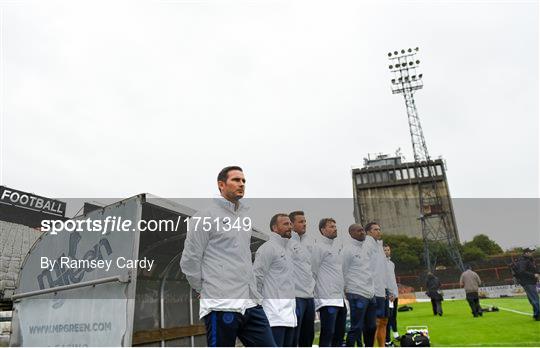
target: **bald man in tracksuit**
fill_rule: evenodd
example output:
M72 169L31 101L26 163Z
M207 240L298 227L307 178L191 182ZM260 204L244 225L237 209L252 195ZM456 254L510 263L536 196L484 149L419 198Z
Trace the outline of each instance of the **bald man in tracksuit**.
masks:
M349 227L349 233L351 238L344 247L343 256L343 271L345 283L345 290L346 296L349 302L350 314L350 329L347 335L346 345L353 348L357 342L360 347L363 330L365 331L364 340L366 347L373 346L373 340L376 327L376 305L373 276L370 265L370 258L375 251L363 246L366 236L363 227L359 224L354 224Z
M295 287L293 275L294 267L292 260L292 253L289 245L291 236L292 224L287 214L275 214L270 221L271 230L270 239L257 250L253 267L258 290L262 294L263 300L262 305L270 324L275 342L278 347L289 347L293 345L295 330L297 324L295 294Z

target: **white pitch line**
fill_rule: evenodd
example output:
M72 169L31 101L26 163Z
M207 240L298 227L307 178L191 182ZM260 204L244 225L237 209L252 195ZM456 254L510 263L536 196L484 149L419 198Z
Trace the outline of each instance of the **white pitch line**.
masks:
M530 316L532 316L532 314L530 313L523 312L515 310L502 307L498 306L495 306L496 307L500 308L499 309L515 313ZM494 305L489 304L485 304L489 306L494 306Z

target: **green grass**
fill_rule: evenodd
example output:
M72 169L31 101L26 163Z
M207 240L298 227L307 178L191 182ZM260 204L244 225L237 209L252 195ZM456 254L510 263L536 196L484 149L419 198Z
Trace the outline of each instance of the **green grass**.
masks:
M531 346L540 346L540 321L532 320L532 308L527 299L522 297L515 298L483 299L479 302L483 308L491 304L500 308L499 312L485 312L482 317L474 318L471 313L470 308L465 300L443 301L443 317L433 316L430 302L409 304L414 310L407 312L398 312L397 320L399 333L403 335L407 326L428 326L432 346L438 346L483 347L488 346L493 347L510 346L514 347ZM506 311L501 308L514 310L526 313L522 314ZM314 344L318 345L319 332L316 332Z
M540 346L540 322L532 320L532 308L526 298L503 298L501 299L484 299L480 302L482 306L493 305L526 313L526 315L507 311L502 309L498 312L490 312L484 313L483 317L473 318L468 304L465 300L449 301L443 301L443 317L433 316L430 302L410 304L414 311L398 312L398 329L401 334L405 332L406 326L424 325L428 326L432 346Z

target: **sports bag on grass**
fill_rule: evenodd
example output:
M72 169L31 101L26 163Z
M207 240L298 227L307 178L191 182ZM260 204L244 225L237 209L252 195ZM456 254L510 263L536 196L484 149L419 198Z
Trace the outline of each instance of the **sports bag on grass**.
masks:
M401 347L430 347L430 341L426 325L422 327L407 327L406 333L401 337L400 342Z

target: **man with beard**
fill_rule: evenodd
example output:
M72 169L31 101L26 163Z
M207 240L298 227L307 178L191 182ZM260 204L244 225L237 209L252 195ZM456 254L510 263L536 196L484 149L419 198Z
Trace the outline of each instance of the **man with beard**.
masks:
M295 288L293 273L292 253L288 245L292 230L292 224L287 214L275 214L270 221L271 234L270 239L257 250L253 267L258 290L263 296L263 307L269 321L275 341L278 347L289 347L293 345L295 329L297 324L296 311L296 305L294 296Z
M370 259L370 265L374 279L374 290L377 307L376 316L377 316L375 338L379 347L384 347L386 336L386 329L388 321L388 311L389 301L394 301L394 295L389 292L387 282L388 278L387 273L387 263L383 248L382 234L380 225L376 222L371 222L366 225L365 230L367 234L364 246L371 256Z
M303 211L295 211L288 214L293 226L292 236L289 244L291 248L294 267L295 295L296 299L296 311L298 324L295 330L295 338L292 346L308 347L312 347L314 336L314 326L315 314L314 297L313 297L315 282L313 277L311 257L314 242L311 237L306 234L306 219Z
M344 302L343 294L344 284L342 269L342 251L340 245L336 245L335 240L337 236L337 232L336 221L331 218L325 218L320 220L319 225L319 230L321 234L314 246L312 267L315 280L315 306L320 314L321 329L319 343L319 347L338 346L342 346L347 312Z

